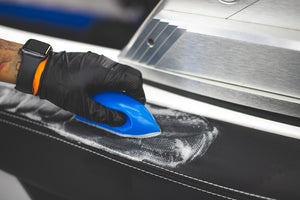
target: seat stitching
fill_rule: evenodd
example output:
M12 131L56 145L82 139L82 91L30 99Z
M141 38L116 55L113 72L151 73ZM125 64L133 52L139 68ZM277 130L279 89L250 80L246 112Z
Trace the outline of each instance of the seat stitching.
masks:
M0 119L0 123L1 122L23 129L24 129L31 132L50 138L55 140L69 145L88 152L107 159L115 162L125 166L145 173L174 183L190 188L196 190L212 195L220 197L226 199L232 200L236 200L236 199L219 194L202 189L174 180L173 179L164 177L148 171L138 168L120 161L104 155L94 151L81 146L77 145L65 140L56 137L43 132L32 129L28 127L23 126L9 121L2 119Z
M220 185L203 180L193 177L183 174L182 174L178 172L163 168L163 167L147 162L145 162L141 161L146 164L160 169L177 175L193 180L210 185L227 190L239 193L246 195L251 196L262 199L270 200L274 200L274 198L267 197L251 193L250 193L235 189ZM32 120L23 118L16 115L15 115L1 111L0 112L2 114L16 118L33 124L47 128L50 128L44 123L40 123L33 121Z

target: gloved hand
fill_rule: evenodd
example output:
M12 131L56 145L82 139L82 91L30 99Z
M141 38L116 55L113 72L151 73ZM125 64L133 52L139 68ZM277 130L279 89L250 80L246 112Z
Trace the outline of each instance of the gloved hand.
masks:
M128 66L117 63L104 56L89 52L85 53L71 53L62 52L58 53L52 53L49 58L43 73L41 79L37 95L42 99L46 99L58 106L92 121L100 123L105 123L111 126L119 126L125 123L125 116L121 113L107 108L93 100L91 96L102 91L116 91L123 92L136 99L143 104L145 103L145 97L142 85L142 77L139 71Z

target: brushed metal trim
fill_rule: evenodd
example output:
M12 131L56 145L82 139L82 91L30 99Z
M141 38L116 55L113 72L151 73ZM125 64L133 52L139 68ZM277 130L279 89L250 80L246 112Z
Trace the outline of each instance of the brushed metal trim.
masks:
M300 30L286 29L287 28L276 27L264 24L249 23L229 18L230 19L223 19L212 17L197 15L195 15L166 10L161 10L154 18L164 22L168 22L170 25L174 25L187 30L189 32L198 33L200 34L213 36L235 40L258 44L293 50L300 51Z
M151 20L143 32L142 31L138 37L137 37L135 41L132 45L130 49L129 48L127 53L126 51L126 57L133 57L136 53L142 44L144 43L145 39L146 38L147 38L155 27L159 24L160 20L156 19L152 19L154 20Z
M148 32L148 25L154 20L159 23L168 23L168 27L172 26L176 27L175 31L181 31L179 37L174 40L170 40L170 35L160 34L159 45L151 47L144 51L142 56L134 59L126 55L128 48L132 51L136 50L133 45L137 42L138 35L128 44L119 57L120 61L134 66L143 71L144 77L150 80L194 93L229 102L300 118L300 90L298 86L300 79L300 31L264 24L250 23L231 19L237 14L246 11L256 5L260 1L248 1L242 7L239 1L234 5L223 5L216 9L207 1L191 1L168 1L148 19L139 30L139 34ZM219 9L225 12L231 10L229 19L214 14ZM199 6L207 4L211 16L205 14L201 11L196 10ZM144 36L144 46L147 40Z
M300 30L300 0L260 0L252 6L230 17L230 19L246 22L254 23L259 24L263 24L271 26L284 28L296 30Z
M172 35L175 30L176 30L177 26L169 25L165 28L165 30L161 32L161 33L158 37L153 40L154 44L153 45L145 54L139 61L143 63L148 63L152 61L150 61L157 52L166 41L168 38L168 36Z
M166 53L162 52L157 54L164 58L158 62L153 64L158 68L180 73L199 77L226 83L268 92L275 93L296 98L300 98L300 87L296 87L300 82L300 52L285 49L233 40L217 37L204 35L197 33L185 32L176 42L170 41L172 47Z
M150 65L156 65L157 63L171 47L185 32L185 30L183 29L176 28L174 32L167 38L159 49L156 50L158 51L154 53L150 61L147 63Z
M210 16L224 19L242 10L259 0L240 0L234 3L228 4L221 3L219 0L184 0L186 1L178 0L168 0L165 5L164 10L173 11L184 13L188 13L198 15L206 16Z
M148 44L148 40L151 39L155 42L155 38L156 40L157 36L159 36L161 32L163 32L168 25L168 23L164 22L160 22L150 31L146 30L143 32L149 32L148 36L142 39L145 39L143 40L135 53L132 58L134 60L141 59L147 51L147 50L151 48Z
M131 39L125 47L124 47L119 56L125 56L126 53L127 55L128 50L129 52L131 48L134 43L140 36L141 33L150 22L152 18L156 15L162 10L166 3L166 0L160 0L158 4L155 7L144 21L142 24L132 37Z
M152 67L148 65L123 58L119 57L119 61L124 64L130 65L138 69L142 72L144 78L159 83L190 92L197 94L206 96L241 105L257 108L263 110L282 114L295 117L300 117L300 99L290 97L268 92L252 89L253 88L242 87L234 85L202 78L173 72Z

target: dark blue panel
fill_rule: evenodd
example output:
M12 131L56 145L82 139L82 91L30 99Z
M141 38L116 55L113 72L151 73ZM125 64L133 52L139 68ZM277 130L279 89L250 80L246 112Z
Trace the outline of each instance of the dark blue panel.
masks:
M5 20L16 21L19 23L39 25L47 26L60 29L71 29L75 31L83 31L87 29L93 22L101 20L102 17L89 14L90 13L76 13L69 10L63 10L58 8L52 7L42 7L20 4L16 4L4 2L0 2L0 20Z

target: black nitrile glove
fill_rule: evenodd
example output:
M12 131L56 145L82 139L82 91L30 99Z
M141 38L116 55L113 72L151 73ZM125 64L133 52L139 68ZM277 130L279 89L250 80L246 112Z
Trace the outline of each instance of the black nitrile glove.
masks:
M143 103L145 103L145 97L142 85L142 77L139 71L128 66L117 63L104 56L89 52L85 53L71 53L62 52L58 53L52 53L47 62L46 67L42 75L38 92L40 98L49 100L49 101L62 108L92 121L100 123L105 123L111 126L119 126L125 123L125 116L121 113L107 108L93 100L91 96L102 91L116 91L123 92Z

